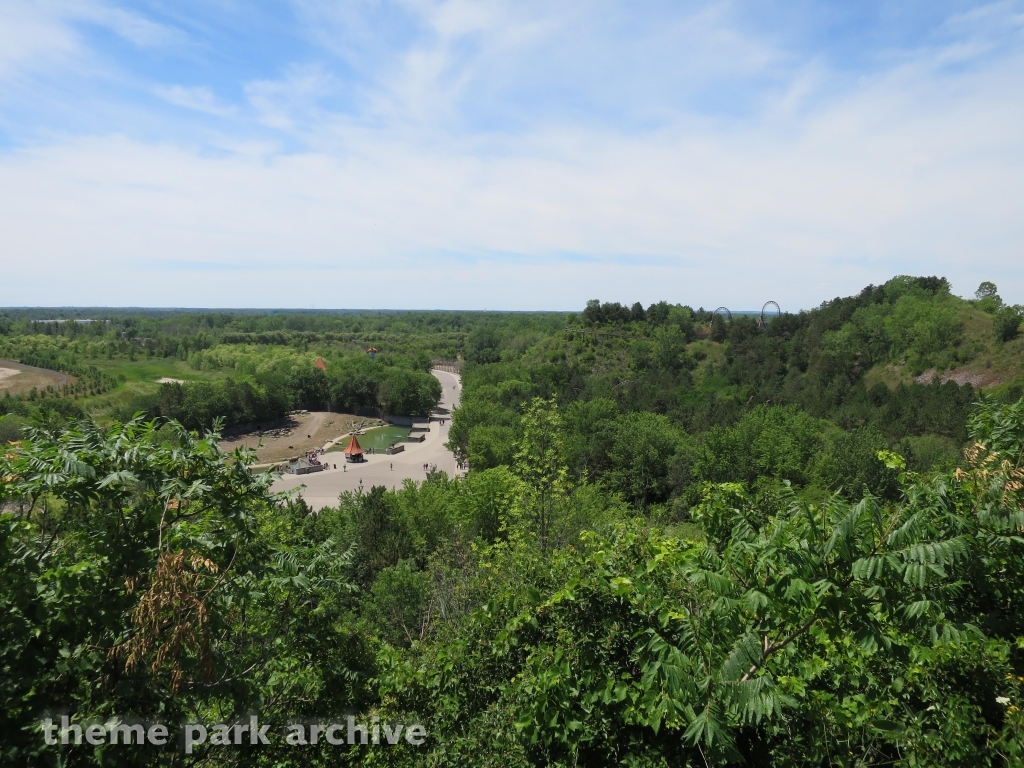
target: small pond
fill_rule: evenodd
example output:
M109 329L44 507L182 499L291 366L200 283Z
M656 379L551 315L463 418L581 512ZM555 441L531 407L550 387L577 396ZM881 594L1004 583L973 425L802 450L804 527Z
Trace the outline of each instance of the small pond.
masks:
M376 428L367 431L357 437L359 444L366 450L374 449L376 453L382 453L394 442L402 442L410 433L410 428L392 425ZM348 437L344 436L329 451L342 451L348 444Z

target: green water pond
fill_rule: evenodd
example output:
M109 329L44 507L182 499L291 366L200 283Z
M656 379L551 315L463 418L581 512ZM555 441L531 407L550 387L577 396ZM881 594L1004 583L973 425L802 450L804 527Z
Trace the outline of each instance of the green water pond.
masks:
M394 442L400 442L410 434L410 428L390 425L369 430L357 436L359 443L364 449L368 450L372 449L376 452L383 452ZM348 438L344 437L328 452L341 451L348 445Z

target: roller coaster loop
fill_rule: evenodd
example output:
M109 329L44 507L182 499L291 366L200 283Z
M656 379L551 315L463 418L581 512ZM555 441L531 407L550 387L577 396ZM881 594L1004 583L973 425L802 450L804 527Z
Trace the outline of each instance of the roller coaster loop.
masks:
M774 318L781 316L781 310L778 304L774 300L770 300L763 305L758 322L759 328L766 329L767 325L769 319L773 319L770 314L766 319L766 311L770 306L774 306L775 312Z

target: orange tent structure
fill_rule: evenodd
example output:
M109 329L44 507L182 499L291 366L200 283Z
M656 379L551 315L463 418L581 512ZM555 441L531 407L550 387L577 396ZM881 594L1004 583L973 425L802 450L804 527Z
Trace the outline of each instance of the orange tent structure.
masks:
M318 357L315 363L315 367L320 369L326 371L326 365L322 357Z
M354 462L363 461L363 455L365 451L360 445L355 435L353 434L348 445L343 451L347 461Z

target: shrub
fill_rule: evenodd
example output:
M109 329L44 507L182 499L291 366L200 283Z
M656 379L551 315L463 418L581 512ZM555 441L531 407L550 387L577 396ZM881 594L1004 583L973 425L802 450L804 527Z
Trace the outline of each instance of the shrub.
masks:
M999 309L995 314L993 320L993 328L997 339L1004 342L1012 340L1017 337L1022 319L1022 312L1020 307L1016 306L1010 306Z

